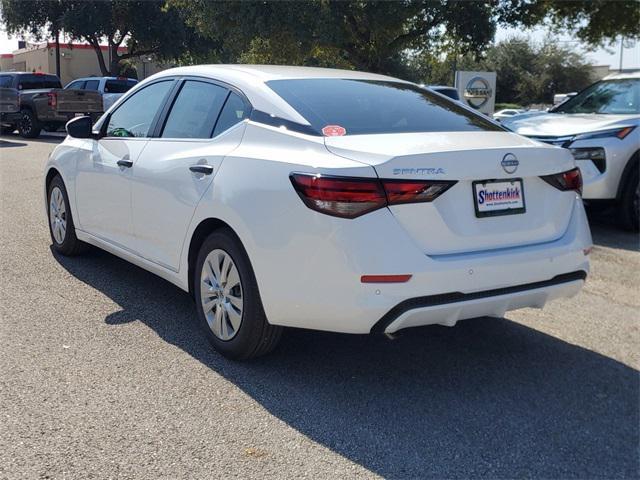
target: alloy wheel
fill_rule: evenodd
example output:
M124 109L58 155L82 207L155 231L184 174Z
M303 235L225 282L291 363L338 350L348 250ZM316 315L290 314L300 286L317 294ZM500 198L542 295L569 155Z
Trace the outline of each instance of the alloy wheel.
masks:
M32 130L33 126L33 124L32 120L30 116L26 114L24 114L21 119L21 125L22 131L24 134L29 135Z
M66 208L65 206L64 197L60 188L56 186L52 189L49 204L49 219L52 233L56 243L61 244L64 242L66 236L67 222Z
M231 256L222 249L214 249L207 255L202 268L200 285L201 305L209 327L215 336L221 340L228 341L235 337L242 323L243 301L243 290L238 270Z

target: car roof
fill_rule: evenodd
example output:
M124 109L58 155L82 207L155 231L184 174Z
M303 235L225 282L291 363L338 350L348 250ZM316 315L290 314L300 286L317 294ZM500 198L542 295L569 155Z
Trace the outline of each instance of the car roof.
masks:
M141 88L148 82L171 76L198 76L213 79L230 85L238 89L246 96L255 109L292 121L306 125L310 124L295 109L265 84L272 80L303 79L346 79L388 81L411 83L392 77L359 71L297 66L262 65L220 64L214 65L201 65L175 68L162 71L139 83L136 89Z
M13 71L0 71L0 75L25 75L46 76L52 76L57 77L56 75L52 73L38 72L33 72Z
M98 80L104 79L109 80L120 80L135 81L137 82L139 80L132 78L119 77L107 76L103 77L101 76L90 76L86 77L82 77L74 79L70 82L69 83L77 81Z
M351 70L334 69L326 68L297 66L271 65L229 64L214 64L212 65L202 65L183 67L167 70L162 73L185 71L192 75L223 75L232 72L235 74L254 77L266 82L271 80L286 79L325 78L339 78L399 81L395 78L377 74Z

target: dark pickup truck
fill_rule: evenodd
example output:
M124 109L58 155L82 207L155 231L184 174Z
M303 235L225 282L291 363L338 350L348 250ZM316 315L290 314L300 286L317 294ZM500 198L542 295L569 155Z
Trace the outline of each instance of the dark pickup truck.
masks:
M54 75L39 73L11 72L0 72L0 130L5 133L11 132L17 128L21 136L28 138L34 138L38 136L43 128L48 131L55 131L65 125L67 121L78 115L88 115L95 119L102 113L102 98L99 92L71 89L63 90L59 78Z

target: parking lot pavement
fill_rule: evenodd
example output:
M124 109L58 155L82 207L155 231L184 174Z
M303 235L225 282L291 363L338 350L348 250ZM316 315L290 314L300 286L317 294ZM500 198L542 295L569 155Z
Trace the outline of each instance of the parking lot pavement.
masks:
M640 299L638 287L640 260L637 237L617 230L603 221L595 224L592 273L583 292L577 297L552 304L545 309L511 312L506 319L485 318L463 322L454 328L431 327L409 331L394 342L378 336L356 336L289 330L275 354L251 363L232 363L210 350L193 321L195 310L188 295L162 280L97 249L83 257L65 258L52 255L43 207L42 166L57 140L26 141L17 137L1 137L0 142L0 267L2 275L0 285L0 478L284 478L423 477L450 478L638 478Z

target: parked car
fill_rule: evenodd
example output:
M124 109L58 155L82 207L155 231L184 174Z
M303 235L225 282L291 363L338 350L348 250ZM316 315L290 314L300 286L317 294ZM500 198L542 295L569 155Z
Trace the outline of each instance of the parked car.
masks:
M493 116L494 120L500 121L506 118L509 118L520 114L525 112L525 110L521 109L503 109L499 111L494 113Z
M586 279L592 242L580 194L580 175L570 151L554 148L506 131L491 120L420 86L390 77L360 72L302 67L219 65L176 68L158 73L133 88L92 128L88 118L75 119L67 125L69 137L53 151L45 167L44 186L53 250L66 256L80 253L85 242L107 250L170 281L194 296L199 321L215 349L232 358L250 358L273 350L284 326L350 333L394 333L410 327L431 324L453 325L459 320L483 316L501 316L510 309L542 306L548 301L578 293Z
M460 101L459 91L455 87L436 85L431 85L426 87L450 98L457 101Z
M4 120L6 116L19 114L20 108L18 90L11 88L0 87L0 133L11 133L15 128L8 125L5 128Z
M583 197L588 203L615 203L620 225L627 229L638 231L640 195L639 183L640 139L640 72L612 75L588 87L580 93L542 115L524 119L515 118L507 124L509 128L518 133L540 141L570 149L576 160L584 179Z
M562 93L558 94L555 94L553 98L553 105L555 106L560 104L575 96L578 92L572 92L564 94Z
M124 77L87 77L74 80L64 87L66 89L73 89L97 91L102 95L102 109L106 112L121 96L138 83L137 80Z
M99 93L72 89L63 90L57 76L38 72L34 73L16 72L0 72L0 87L12 89L17 97L20 110L3 113L0 120L3 131L12 131L17 128L21 136L28 138L34 138L38 137L42 129L54 131L63 126L70 119L79 114L89 114L95 117L102 112L102 100Z

